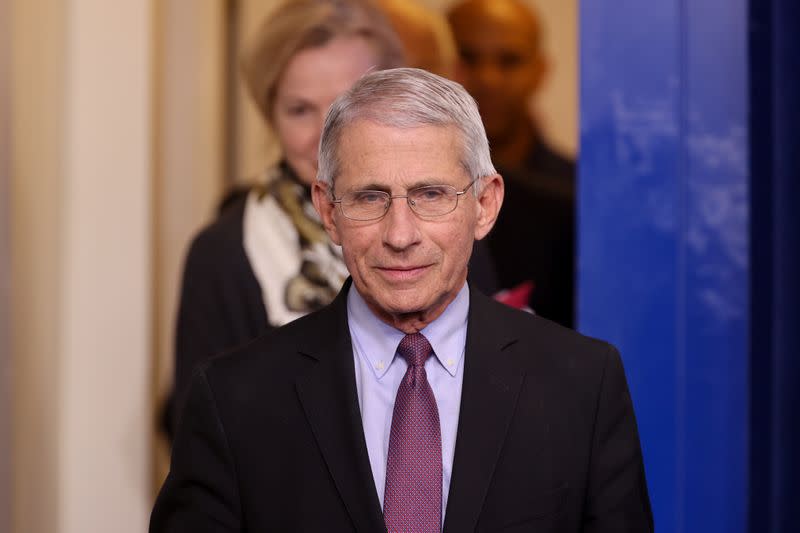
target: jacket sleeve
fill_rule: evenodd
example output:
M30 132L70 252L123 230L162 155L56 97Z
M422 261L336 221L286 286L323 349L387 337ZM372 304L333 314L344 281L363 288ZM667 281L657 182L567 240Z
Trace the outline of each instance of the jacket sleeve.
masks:
M599 393L594 426L591 460L583 531L590 533L636 533L653 531L653 520L645 477L643 459L633 407L619 353L615 348L609 346Z
M151 517L149 533L229 533L241 531L241 509L234 462L225 433L203 365L194 375L190 386L185 408L175 439L169 474L158 496Z

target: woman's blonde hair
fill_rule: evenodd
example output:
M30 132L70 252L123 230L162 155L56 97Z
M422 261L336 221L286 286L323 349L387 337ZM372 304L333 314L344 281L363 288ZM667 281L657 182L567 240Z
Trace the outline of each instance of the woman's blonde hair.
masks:
M277 86L285 68L295 54L305 49L323 46L336 37L351 36L361 36L374 46L378 60L375 69L393 68L405 64L401 44L382 12L371 0L285 0L269 14L245 49L241 62L243 81L267 124L272 122L272 110Z

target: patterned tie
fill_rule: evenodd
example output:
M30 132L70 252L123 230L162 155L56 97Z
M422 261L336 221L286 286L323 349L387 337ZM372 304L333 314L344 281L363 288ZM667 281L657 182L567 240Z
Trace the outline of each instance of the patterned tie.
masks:
M398 347L398 352L409 365L397 392L394 408L389 442L384 501L384 518L389 533L432 533L441 531L442 501L442 454L439 416L435 398L428 382L424 365L432 350L428 340L419 333L404 336Z

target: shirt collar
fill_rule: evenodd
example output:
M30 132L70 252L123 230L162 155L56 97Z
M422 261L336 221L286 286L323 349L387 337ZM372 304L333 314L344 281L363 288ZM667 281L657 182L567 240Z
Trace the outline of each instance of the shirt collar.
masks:
M349 326L352 338L358 352L367 359L376 379L381 379L396 358L396 350L405 333L383 322L373 314L353 284L348 293L347 305ZM436 358L445 370L454 377L461 362L465 349L467 322L469 307L469 291L468 284L464 283L463 287L441 315L421 330L432 346Z

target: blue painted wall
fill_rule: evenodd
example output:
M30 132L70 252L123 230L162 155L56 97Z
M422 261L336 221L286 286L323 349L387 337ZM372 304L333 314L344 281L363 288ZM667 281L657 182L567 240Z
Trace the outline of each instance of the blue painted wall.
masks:
M578 329L614 342L622 351L637 412L657 530L671 532L747 532L749 495L749 330L750 298L748 64L747 2L743 0L616 0L584 0L581 5L581 155L579 165Z

